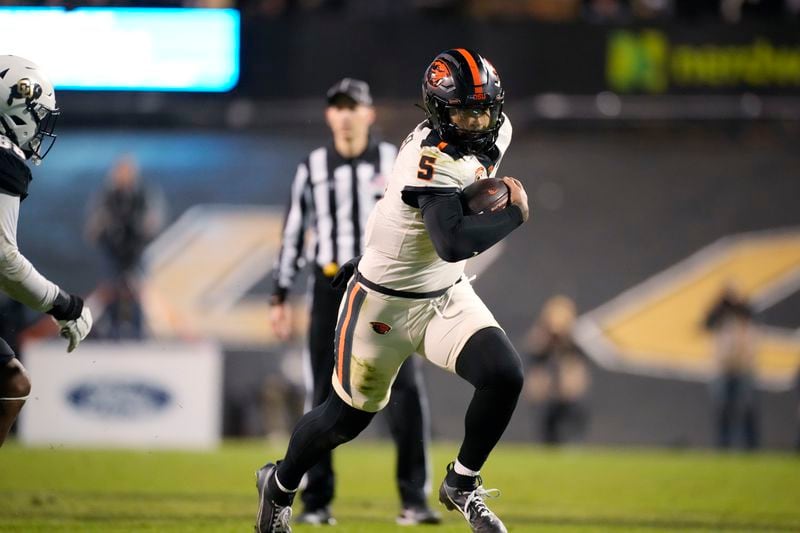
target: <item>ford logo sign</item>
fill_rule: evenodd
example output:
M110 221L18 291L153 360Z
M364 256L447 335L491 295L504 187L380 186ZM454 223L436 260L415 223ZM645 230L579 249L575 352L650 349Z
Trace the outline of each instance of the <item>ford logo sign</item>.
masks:
M76 410L104 418L138 419L152 415L167 408L172 401L172 397L169 391L158 385L139 381L122 381L106 380L104 381L94 381L78 384L70 388L67 393L67 400Z

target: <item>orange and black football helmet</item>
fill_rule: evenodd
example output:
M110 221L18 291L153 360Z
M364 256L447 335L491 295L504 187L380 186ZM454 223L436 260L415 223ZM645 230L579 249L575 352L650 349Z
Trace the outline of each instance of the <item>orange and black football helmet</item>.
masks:
M484 152L494 145L504 118L502 111L504 99L504 91L496 70L488 60L475 51L463 48L442 51L426 69L422 84L422 92L424 107L431 126L444 141L451 143L470 153ZM488 125L478 130L469 130L458 127L451 119L451 109L488 112L490 119Z

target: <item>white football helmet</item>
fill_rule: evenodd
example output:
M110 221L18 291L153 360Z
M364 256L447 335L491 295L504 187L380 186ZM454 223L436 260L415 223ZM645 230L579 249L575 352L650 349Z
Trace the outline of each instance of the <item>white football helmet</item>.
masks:
M23 58L11 55L0 55L0 134L5 135L21 149L31 161L37 164L46 156L55 141L54 128L59 111L56 104L54 87L37 65Z

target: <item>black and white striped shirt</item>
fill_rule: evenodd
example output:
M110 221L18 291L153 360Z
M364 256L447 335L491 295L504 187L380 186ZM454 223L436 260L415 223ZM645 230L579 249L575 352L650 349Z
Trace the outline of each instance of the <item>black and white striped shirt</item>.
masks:
M273 302L282 302L292 285L298 271L306 261L317 265L325 271L330 271L363 252L363 234L367 220L375 204L382 196L397 153L397 148L389 142L370 142L364 153L353 159L345 159L330 145L316 149L299 165L292 185L291 196L282 234L282 245L273 272L274 285ZM304 243L308 229L311 242Z

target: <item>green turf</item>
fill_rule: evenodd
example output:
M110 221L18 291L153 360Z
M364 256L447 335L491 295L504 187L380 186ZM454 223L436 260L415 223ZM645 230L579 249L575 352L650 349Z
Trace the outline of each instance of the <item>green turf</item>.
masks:
M484 469L486 488L500 487L504 494L489 504L505 521L510 532L692 531L800 531L800 458L786 454L721 455L699 452L581 449L549 450L535 447L505 445L498 448ZM213 453L104 451L60 449L26 449L11 441L0 452L0 531L20 533L46 532L251 532L256 500L253 471L266 460L276 457L283 447L252 441L234 442ZM389 444L357 440L337 451L338 496L333 509L340 523L331 532L375 533L405 531L468 532L461 516L447 512L443 527L401 528L393 524L398 504L392 479L393 453ZM441 444L434 446L435 490L446 463L455 453L455 445ZM298 533L316 529L297 526Z

